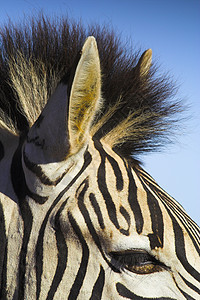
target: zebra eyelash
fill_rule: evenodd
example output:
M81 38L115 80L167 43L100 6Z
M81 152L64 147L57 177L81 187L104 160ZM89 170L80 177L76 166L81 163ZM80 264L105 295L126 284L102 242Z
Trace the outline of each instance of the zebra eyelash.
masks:
M153 273L165 270L169 270L169 267L168 267L144 250L140 250L136 249L134 250L128 250L120 252L111 252L110 254L111 258L111 262L118 270L122 272L126 270L128 270L134 273L142 274L146 274Z

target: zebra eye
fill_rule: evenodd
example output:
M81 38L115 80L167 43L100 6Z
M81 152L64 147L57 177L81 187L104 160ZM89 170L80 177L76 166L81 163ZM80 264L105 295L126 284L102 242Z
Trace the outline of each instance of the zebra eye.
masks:
M134 273L141 274L148 274L158 272L165 270L169 268L152 256L147 252L143 250L137 250L130 250L122 252L111 252L110 254L111 258L111 262L118 270L122 271L126 269Z

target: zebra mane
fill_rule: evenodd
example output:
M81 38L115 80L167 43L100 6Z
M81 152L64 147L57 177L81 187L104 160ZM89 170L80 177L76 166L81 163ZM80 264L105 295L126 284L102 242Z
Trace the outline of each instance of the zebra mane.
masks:
M159 74L156 66L152 64L149 72L143 76L139 76L138 65L140 51L134 51L122 43L121 39L111 30L97 25L85 27L79 22L70 21L66 18L59 18L51 19L43 16L26 20L20 25L16 25L10 22L0 29L0 80L1 84L0 91L0 127L5 126L14 133L19 134L31 126L37 119L56 86L65 75L70 73L73 63L87 36L92 35L96 38L100 57L102 78L102 89L103 105L91 129L91 134L96 138L105 140L113 149L126 156L143 152L156 150L170 139L172 131L178 120L176 114L181 111L180 101L173 100L176 88L168 76Z

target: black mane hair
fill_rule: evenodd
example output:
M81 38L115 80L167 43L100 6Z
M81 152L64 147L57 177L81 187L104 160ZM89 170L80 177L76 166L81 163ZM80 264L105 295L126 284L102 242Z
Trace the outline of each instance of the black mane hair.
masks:
M140 56L140 51L134 51L124 44L119 36L105 26L96 25L85 27L79 22L71 21L67 18L62 17L52 19L41 15L37 18L27 19L19 25L10 22L0 29L0 109L13 120L19 132L23 132L28 127L30 122L20 107L20 96L16 91L11 78L11 65L18 63L20 53L34 68L39 79L46 74L47 98L51 95L52 91L66 73L69 73L77 54L81 49L86 38L91 34L96 38L100 57L102 77L102 94L104 101L103 107L96 119L94 126L99 123L98 129L95 133L95 138L100 139L108 134L114 128L130 117L131 122L123 130L131 130L130 139L119 137L119 141L114 144L113 148L124 156L157 150L171 139L173 132L178 120L177 114L182 110L180 102L174 99L176 88L168 75L161 75L153 63L148 75L141 79L138 74L137 64ZM112 112L105 122L101 121L110 108ZM28 76L26 85L32 84Z

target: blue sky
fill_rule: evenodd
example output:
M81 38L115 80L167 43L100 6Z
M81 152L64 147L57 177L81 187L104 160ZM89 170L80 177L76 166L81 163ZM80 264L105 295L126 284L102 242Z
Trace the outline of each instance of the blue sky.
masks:
M178 135L175 145L169 147L163 152L156 154L149 154L142 157L144 163L144 167L168 193L179 201L194 220L200 225L200 198L199 194L200 178L200 105L200 57L200 0L170 0L166 1L154 0L103 0L99 1L85 0L84 1L78 0L33 0L9 0L1 2L0 17L0 26L10 17L12 20L16 21L24 15L36 14L42 10L48 15L67 15L75 19L82 19L83 23L88 24L95 22L102 24L103 22L114 27L122 36L124 40L132 40L132 44L143 49L153 48L153 56L161 66L162 71L169 71L181 86L177 95L178 98L185 98L190 105L190 120L185 123L185 130Z

